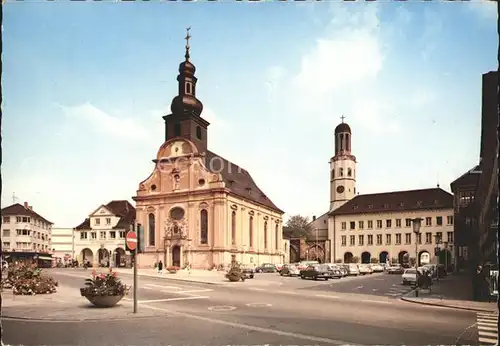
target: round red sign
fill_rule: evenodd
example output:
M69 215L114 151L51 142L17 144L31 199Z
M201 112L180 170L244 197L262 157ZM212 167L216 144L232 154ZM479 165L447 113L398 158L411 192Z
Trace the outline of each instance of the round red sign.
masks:
M129 250L135 250L137 246L137 236L135 232L131 231L129 231L126 236L126 243Z

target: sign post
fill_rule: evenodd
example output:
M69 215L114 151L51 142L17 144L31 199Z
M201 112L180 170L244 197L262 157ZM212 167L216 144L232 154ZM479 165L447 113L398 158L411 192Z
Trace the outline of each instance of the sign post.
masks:
M133 231L129 231L126 236L126 244L128 249L132 252L133 256L133 313L137 313L137 236L135 232Z

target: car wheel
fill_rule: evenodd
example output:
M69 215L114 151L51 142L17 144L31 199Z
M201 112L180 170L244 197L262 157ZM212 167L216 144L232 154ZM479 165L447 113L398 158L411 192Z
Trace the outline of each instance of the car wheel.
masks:
M280 275L281 276L285 275L281 272L279 273Z
M300 277L301 279L305 279L305 278L302 274Z
M253 279L254 277L254 275L251 275L250 278Z
M329 279L330 278L325 278L325 281L328 281Z

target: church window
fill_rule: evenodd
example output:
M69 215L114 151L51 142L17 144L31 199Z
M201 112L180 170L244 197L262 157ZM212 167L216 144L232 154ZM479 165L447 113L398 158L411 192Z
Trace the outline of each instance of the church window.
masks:
M249 219L249 245L251 249L253 246L253 216L250 216Z
M343 151L344 149L344 135L342 134L339 135L340 139L340 150Z
M332 170L331 173L331 179L333 180L335 177L335 170Z
M186 82L185 86L185 90L186 94L190 94L188 95L192 94L192 84L190 82Z
M231 231L232 245L236 245L236 213L234 210L231 215Z
M200 212L200 243L203 244L208 244L208 213L206 209L202 209Z
M279 228L277 224L276 223L275 230L275 249L278 250L279 240L278 242L279 236Z
M150 213L148 216L148 222L149 230L148 234L149 242L149 246L154 246L155 244L155 217L153 213Z
M349 134L346 134L345 137L345 149L346 151L350 151L350 145Z
M264 226L264 249L267 249L268 247L268 238L267 225L267 221L265 221Z
M202 138L202 133L201 128L202 127L198 126L196 128L196 136L198 140L201 140Z
M174 136L176 136L176 137L181 135L181 126L178 122L176 125L175 123L174 130Z
M339 171L339 176L342 177L343 175L343 168L340 168Z
M350 178L352 175L352 169L350 168L348 168L347 173L347 174Z
M356 188L354 186L354 194L356 194Z
M174 220L179 221L183 219L185 214L184 209L183 209L179 207L174 207L170 212L170 217Z

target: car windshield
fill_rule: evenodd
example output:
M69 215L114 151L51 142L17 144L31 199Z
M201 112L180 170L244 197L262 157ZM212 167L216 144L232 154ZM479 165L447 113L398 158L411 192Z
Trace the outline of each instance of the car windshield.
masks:
M414 269L408 269L410 270L406 270L405 273L406 274L416 274L416 270Z

